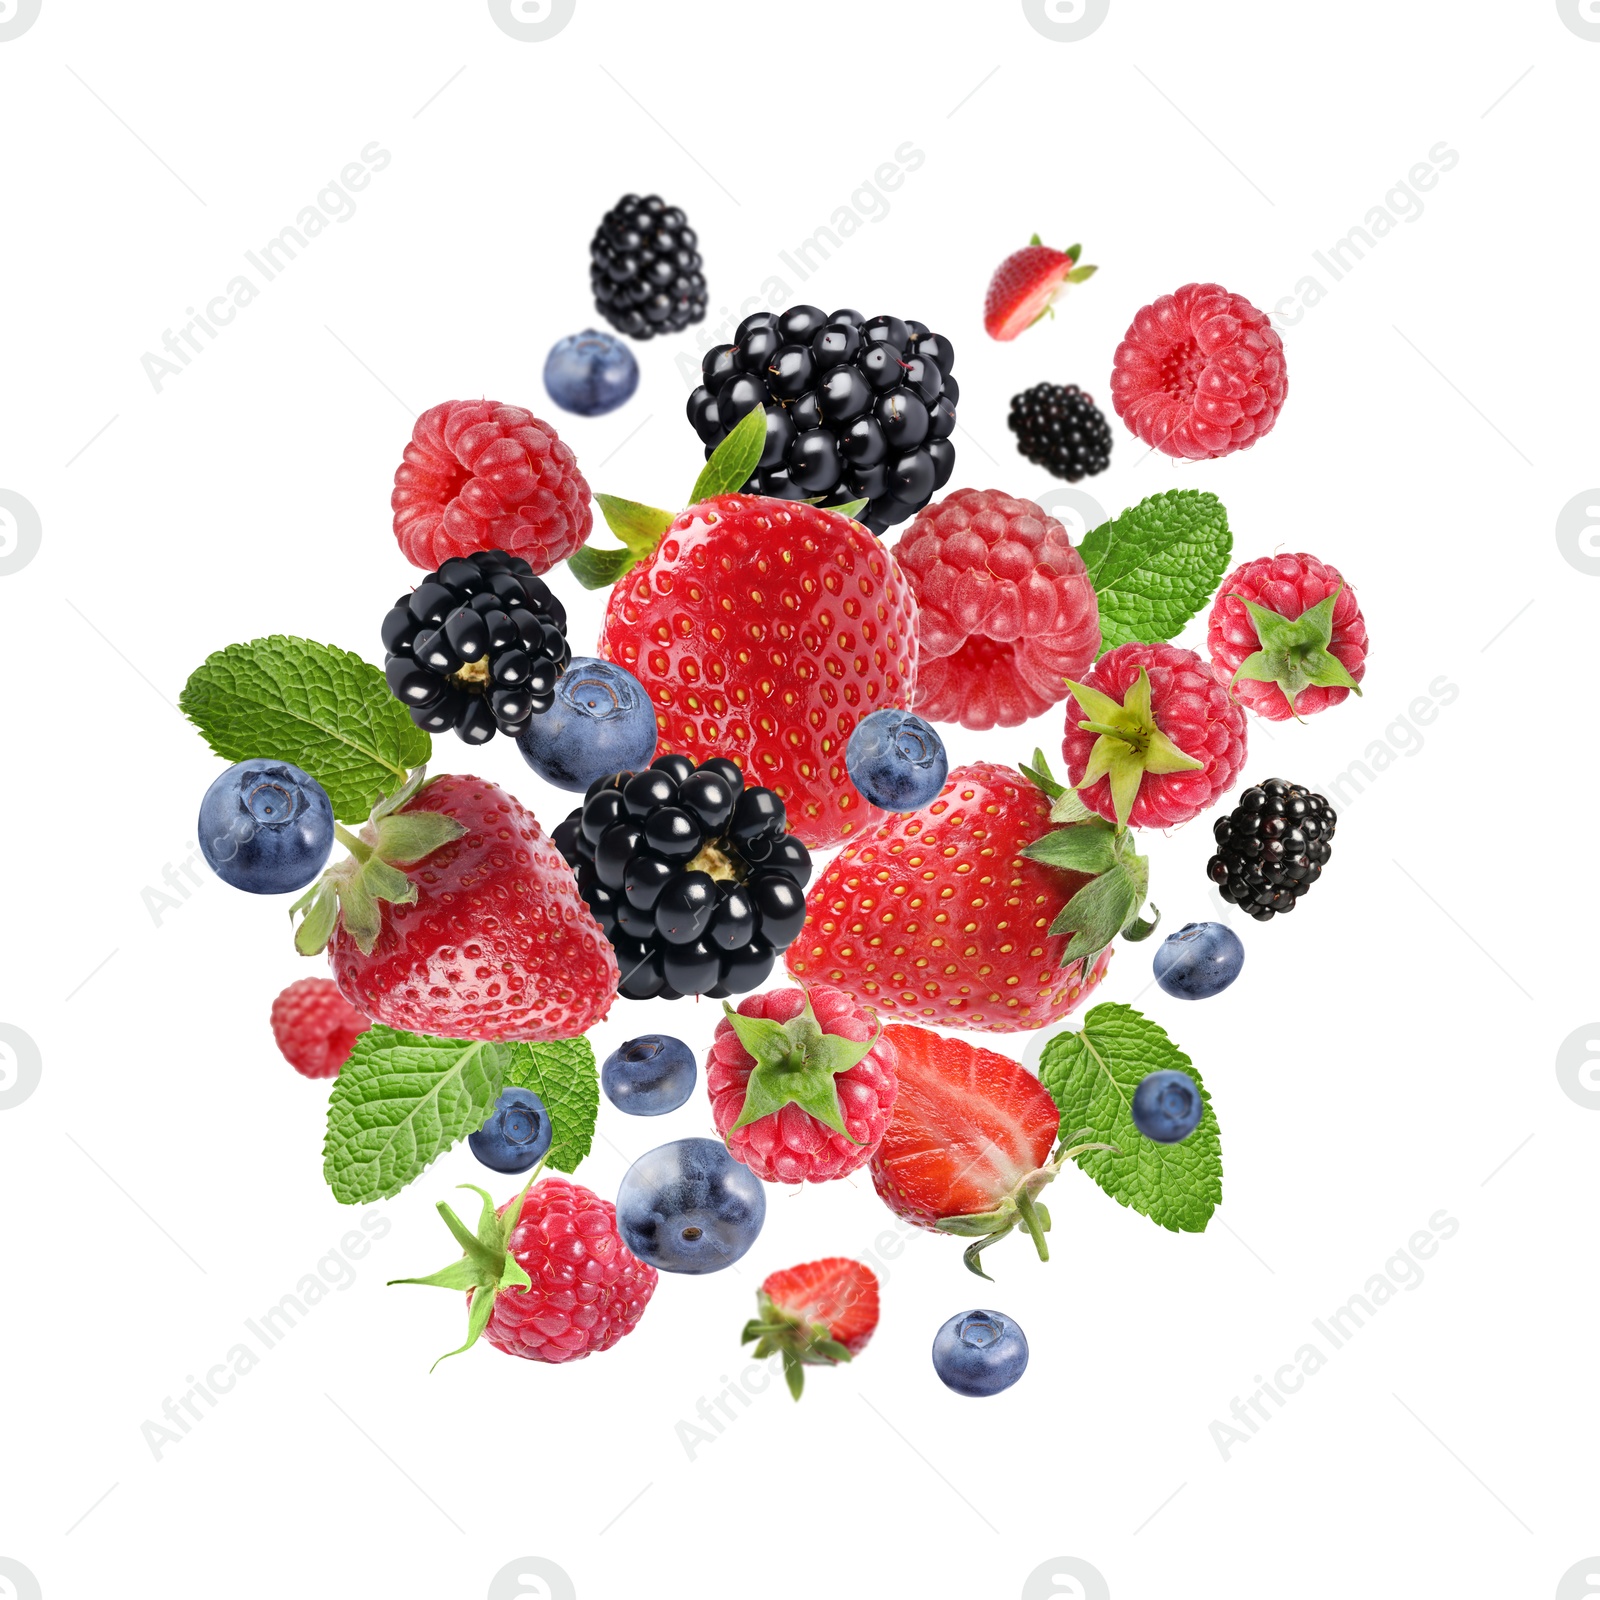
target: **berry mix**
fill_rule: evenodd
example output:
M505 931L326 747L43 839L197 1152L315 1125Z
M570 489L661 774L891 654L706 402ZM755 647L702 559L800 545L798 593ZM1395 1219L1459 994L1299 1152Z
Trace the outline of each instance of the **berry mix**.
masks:
M1218 498L1195 488L1155 493L1074 542L1037 502L995 489L956 487L954 345L915 319L801 305L753 315L707 353L686 413L706 459L680 510L590 491L572 448L533 411L491 400L445 401L419 416L392 482L393 534L416 573L403 595L355 630L367 654L282 634L220 649L189 678L182 707L227 766L200 802L200 846L219 877L248 894L293 895L294 947L328 972L292 981L271 1005L271 1033L298 1074L331 1080L323 1174L340 1203L391 1197L461 1140L487 1173L522 1179L510 1198L483 1197L476 1234L440 1205L466 1255L418 1283L466 1292L468 1338L535 1362L562 1363L605 1350L641 1323L661 1273L713 1274L759 1249L769 1186L831 1182L862 1170L883 1205L918 1227L964 1240L964 1264L987 1280L985 1251L1019 1231L1048 1260L1048 1187L1070 1167L1164 1228L1201 1232L1221 1201L1221 1134L1199 1070L1153 1017L1105 998L1062 1027L1106 981L1117 945L1153 934L1147 841L1212 811L1215 848L1202 881L1164 887L1163 902L1214 898L1264 925L1296 909L1329 862L1337 818L1325 797L1278 777L1243 787L1252 718L1303 721L1361 693L1369 640L1356 595L1336 568L1308 553L1266 555L1232 567L1232 534ZM1108 363L1111 409L1150 449L1197 462L1255 446L1277 423L1288 391L1282 342L1265 313L1217 284L1188 284L1137 311ZM588 418L629 403L640 377L633 341L678 334L706 316L705 262L683 211L630 193L602 218L590 247L594 310L616 333L585 329L554 344L543 377L556 407ZM765 1271L744 1337L801 1395L805 1371L859 1358L880 1320L880 1283L865 1262L829 1254ZM1113 425L1079 384L1040 381L1010 399L1019 454L1067 482L1107 470ZM930 1330L933 1374L956 1395L996 1396L1025 1376L1030 1342L1008 1314L975 1307ZM1035 239L997 267L982 312L987 336L1014 341L1098 270ZM682 1137L639 1150L613 1198L576 1183L602 1097L617 1116L664 1117L694 1102L702 1075L712 1137ZM1189 921L1155 947L1154 983L1173 1000L1215 999L1241 979L1246 945L1228 920ZM429 776L436 737L479 746L500 733L574 808L556 821L472 772ZM1063 776L1019 733L1014 761L952 765L938 726L1009 730L1043 719L1059 749ZM646 1031L596 1061L586 1031L643 1000L684 1001L686 1039ZM600 635L575 657L562 590L607 590ZM972 1035L1033 1035L1025 1065ZM1204 654L1175 640L1207 607ZM592 541L594 499L616 543Z

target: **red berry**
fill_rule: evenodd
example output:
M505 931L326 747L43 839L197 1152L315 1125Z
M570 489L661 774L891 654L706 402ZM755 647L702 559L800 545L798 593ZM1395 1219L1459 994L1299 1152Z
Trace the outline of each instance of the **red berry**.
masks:
M644 684L658 710L659 754L680 753L699 763L715 755L735 760L749 783L770 788L784 801L790 830L812 849L833 844L883 815L862 798L848 779L844 758L849 737L859 719L883 707L909 709L916 681L915 601L892 553L852 520L805 503L727 494L691 507L675 519L654 551L611 589L598 653L628 669Z
M373 1018L393 1027L438 1036L487 1040L551 1040L575 1037L607 1014L618 984L618 970L612 946L580 896L571 870L530 812L498 785L468 776L442 776L428 782L396 815L433 811L450 817L467 831L404 869L418 895L413 903L381 903L381 925L371 951L364 954L341 913L329 951L333 975L345 997Z
M444 402L419 416L397 472L391 500L395 535L405 556L417 567L433 572L447 559L494 547L525 558L538 575L574 553L586 541L592 526L589 489L570 448L560 440L554 428L522 408L487 400Z
M1000 341L1012 340L1044 314L1076 266L1078 247L1070 254L1036 243L1011 253L996 270L989 285L985 300L984 327L990 336ZM1077 269L1085 278L1094 268Z
M1049 934L1051 924L1075 893L1093 880L1085 874L1051 868L1021 853L1051 829L1049 798L1014 769L982 762L953 771L939 797L916 813L890 817L871 832L847 844L808 893L806 922L786 954L788 969L802 983L834 985L883 1016L912 1017L975 1030L1013 1032L1037 1029L1070 1013L1101 979L1111 956L1108 946L1086 970L1083 959L1061 966L1070 937Z
M749 996L737 1008L737 1017L766 1021L768 1029L749 1029L725 1016L718 1024L707 1065L707 1083L716 1127L732 1154L766 1182L825 1182L855 1171L869 1160L888 1123L896 1094L895 1053L883 1040L875 1017L840 991L818 983L807 990L786 988ZM740 1125L748 1110L772 1103L776 1108ZM810 1022L821 1028L822 1040L808 1039Z
M955 722L977 730L1020 724L1066 698L1066 680L1077 677L1091 665L1100 640L1097 599L1082 559L1063 526L1033 502L990 490L962 489L920 513L894 548L917 599L918 677L914 709L929 720Z
M370 1020L345 1000L332 980L308 976L292 983L275 998L271 1010L271 1027L279 1049L296 1071L309 1078L327 1078L337 1075L348 1058L357 1036L371 1026Z
M1340 703L1352 692L1346 679L1358 683L1364 678L1369 636L1355 595L1335 568L1304 553L1257 559L1240 567L1223 581L1209 616L1208 641L1214 673L1251 712L1272 721L1308 716Z
M1235 783L1246 756L1246 721L1243 709L1196 653L1169 644L1126 643L1101 658L1069 697L1062 749L1070 781L1085 805L1103 817L1138 827L1173 827L1204 811Z
M880 1319L878 1277L861 1262L841 1257L831 1257L771 1273L757 1292L758 1316L745 1326L741 1342L757 1341L755 1356L759 1359L780 1352L790 1392L798 1399L802 1390L804 1365L833 1365L856 1356L867 1344Z
M1273 427L1286 397L1288 384L1282 344L1268 317L1243 298L1213 284L1189 284L1139 310L1115 353L1111 392L1116 413L1139 439L1170 456L1193 459L1216 458L1250 446Z

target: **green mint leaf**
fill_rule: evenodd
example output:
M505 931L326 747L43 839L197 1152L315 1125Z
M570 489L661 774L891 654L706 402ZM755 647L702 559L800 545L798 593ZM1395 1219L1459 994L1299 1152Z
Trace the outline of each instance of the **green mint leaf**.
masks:
M642 559L652 554L674 518L674 513L605 494L596 494L594 498L600 507L608 528L634 555Z
M327 792L338 821L364 822L381 794L392 792L430 758L431 742L391 693L380 670L353 653L305 639L274 636L228 647L212 655L190 675L180 697L180 706L218 755L231 762L261 757L287 762L309 772Z
M572 1172L590 1151L599 1105L598 1075L593 1051L585 1036L560 1041L512 1044L506 1072L505 1085L526 1088L539 1096L552 1120L553 1140L545 1164L560 1171Z
M1212 595L1227 568L1232 542L1224 507L1212 493L1193 490L1173 490L1154 495L1087 533L1079 549L1098 597L1101 628L1101 654L1133 640L1157 644L1174 638Z
M324 1175L339 1203L360 1204L395 1195L460 1139L482 1127L505 1084L512 1045L426 1037L375 1024L359 1036L331 1091L324 1149Z
M619 547L608 549L585 545L568 558L567 565L582 588L593 590L609 588L637 564L639 558L628 549Z
M1222 1166L1219 1129L1210 1099L1188 1056L1175 1045L1161 1027L1128 1005L1104 1002L1087 1012L1079 1032L1061 1032L1046 1046L1041 1063L1041 1080L1062 1110L1062 1131L1071 1143L1095 1141L1116 1145L1122 1153L1087 1152L1074 1159L1112 1197L1172 1231L1203 1232L1222 1195ZM1200 1124L1186 1140L1168 1146L1145 1138L1132 1122L1130 1107L1136 1087L1149 1072L1167 1069L1185 1070L1197 1084L1206 1107Z
M691 505L719 495L739 492L754 472L765 447L766 423L764 408L758 407L745 415L717 447L698 477L689 498Z
M1089 825L1071 826L1050 832L1023 849L1024 856L1054 867L1096 876L1108 870L1115 864L1114 831L1110 825L1102 823L1099 827Z

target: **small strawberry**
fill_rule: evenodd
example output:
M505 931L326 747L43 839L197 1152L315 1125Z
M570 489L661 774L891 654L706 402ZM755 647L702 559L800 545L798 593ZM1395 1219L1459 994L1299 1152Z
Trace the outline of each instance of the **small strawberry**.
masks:
M536 1183L537 1168L522 1191L498 1210L486 1190L465 1184L482 1198L482 1212L475 1237L444 1201L436 1208L465 1253L462 1259L428 1277L390 1281L467 1291L469 1320L467 1342L446 1356L465 1352L482 1333L491 1345L505 1353L545 1363L566 1363L609 1348L636 1326L657 1286L657 1270L633 1256L618 1233L614 1206L582 1186L555 1176Z
M725 1019L718 1023L707 1065L707 1082L715 1123L731 1154L766 1182L823 1182L844 1176L869 1161L888 1123L896 1092L895 1058L872 1014L836 989L814 984L808 991L789 987L747 997L736 1010L724 1003Z
M1082 246L1075 244L1063 252L1043 245L1036 233L1028 246L1009 255L996 270L990 282L985 300L984 323L987 334L999 341L1010 341L1046 314L1063 285L1081 283L1098 271L1094 265L1077 266Z
M1360 696L1369 640L1359 604L1337 569L1304 553L1262 558L1243 565L1224 579L1209 616L1208 641L1214 673L1250 711L1272 721L1308 716L1342 702L1352 692Z
M341 993L363 1014L398 1029L451 1038L542 1041L574 1037L608 1014L619 976L613 948L579 894L572 872L531 813L498 785L470 776L444 776L426 782L420 769L393 797L381 803L359 838L337 829L351 856L330 870L293 909L306 913L296 933L296 947L308 955L330 946L330 966Z
M884 1031L893 1040L901 1066L901 1090L889 1128L872 1162L873 1183L880 1197L899 1215L921 1227L973 1239L963 1254L967 1267L982 1277L981 1252L1020 1223L1032 1235L1040 1260L1048 1260L1049 1215L1037 1197L1067 1161L1089 1149L1113 1148L1105 1145L1077 1146L1052 1154L1060 1129L1060 1110L1042 1083L1012 1058L917 1027L892 1023Z
M769 1274L757 1294L758 1314L744 1328L740 1343L756 1341L755 1358L762 1359L781 1351L786 1383L796 1401L803 1391L805 1365L836 1365L850 1360L866 1346L880 1319L878 1277L863 1263L844 1257L831 1257Z

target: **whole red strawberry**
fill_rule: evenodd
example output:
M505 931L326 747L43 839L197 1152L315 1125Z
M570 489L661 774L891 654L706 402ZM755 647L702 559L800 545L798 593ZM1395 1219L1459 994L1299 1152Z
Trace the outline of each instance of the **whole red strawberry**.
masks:
M1012 253L997 268L989 284L985 302L984 325L987 333L995 339L1008 342L1046 314L1064 284L1083 282L1097 270L1094 266L1077 266L1082 245L1074 245L1064 252L1042 245L1036 234L1030 245Z
M404 554L415 566L433 572L449 557L466 557L479 550L501 549L527 560L535 574L541 574L579 549L592 530L591 494L572 453L550 425L522 408L488 400L448 401L421 414L395 474L392 502L394 532Z
M758 1315L744 1327L740 1343L756 1342L755 1356L758 1360L780 1352L788 1387L795 1400L802 1395L805 1365L834 1365L851 1359L866 1346L879 1321L879 1282L867 1265L849 1258L831 1257L771 1273L758 1291Z
M1069 936L1052 932L1075 895L1096 880L1088 873L1051 867L1025 853L1051 829L1051 796L1015 769L979 762L953 771L939 797L917 812L892 817L842 850L807 894L807 920L786 954L790 973L808 985L831 984L886 1016L914 1017L974 1030L1012 1032L1038 1029L1074 1010L1104 975L1117 925L1082 958L1066 961Z
M614 1206L584 1187L559 1177L548 1177L526 1188L498 1210L486 1190L466 1184L482 1198L482 1214L476 1235L467 1230L446 1202L438 1203L439 1212L466 1253L463 1258L430 1277L392 1281L468 1291L468 1338L455 1355L471 1347L481 1333L499 1351L534 1361L563 1364L609 1348L636 1327L657 1285L658 1271L631 1254L618 1233Z
M279 1049L296 1071L309 1078L329 1078L337 1075L348 1058L356 1038L371 1025L370 1020L347 1002L331 979L310 977L291 982L273 1001L270 1024Z
M858 720L881 707L910 708L916 676L915 601L893 555L862 527L840 514L797 502L728 493L695 504L672 520L656 548L611 589L599 653L626 668L642 682L657 707L659 754L679 752L698 762L719 755L737 762L749 782L771 788L784 801L791 830L811 849L833 844L883 815L861 797L847 777L844 752Z
M893 1024L886 1028L901 1061L902 1085L890 1126L872 1162L872 1177L878 1194L894 1212L919 1226L973 1239L964 1254L967 1266L984 1277L979 1260L982 1250L1020 1223L1033 1236L1040 1259L1047 1259L1048 1214L1037 1198L1067 1159L1091 1145L1051 1156L1060 1130L1060 1110L1040 1081L1010 1057L913 1026Z
M887 1125L896 1093L895 1058L872 1014L838 990L819 984L806 989L784 988L746 997L736 1011L725 1003L707 1064L707 1083L716 1127L732 1154L766 1182L825 1182L851 1173L870 1159Z
M1304 553L1263 558L1245 564L1224 579L1209 616L1208 643L1215 674L1251 712L1273 721L1316 714L1359 692L1368 649L1367 629L1357 600L1336 568Z
M1173 645L1131 642L1103 655L1081 683L1072 683L1062 748L1072 786L1088 808L1111 821L1136 827L1172 827L1184 822L1208 808L1235 783L1246 756L1246 723L1243 709L1196 653Z
M914 709L924 717L979 729L1020 724L1066 698L1067 682L1089 668L1101 640L1097 600L1084 563L1062 524L1033 502L996 491L963 489L921 512L894 548L917 599L918 676Z
M357 844L365 851L332 868L299 904L307 911L295 942L308 955L328 944L332 972L342 994L363 1013L394 1028L452 1038L543 1041L574 1037L608 1014L619 976L612 946L582 899L570 869L531 813L500 786L469 776L441 776L380 806Z

